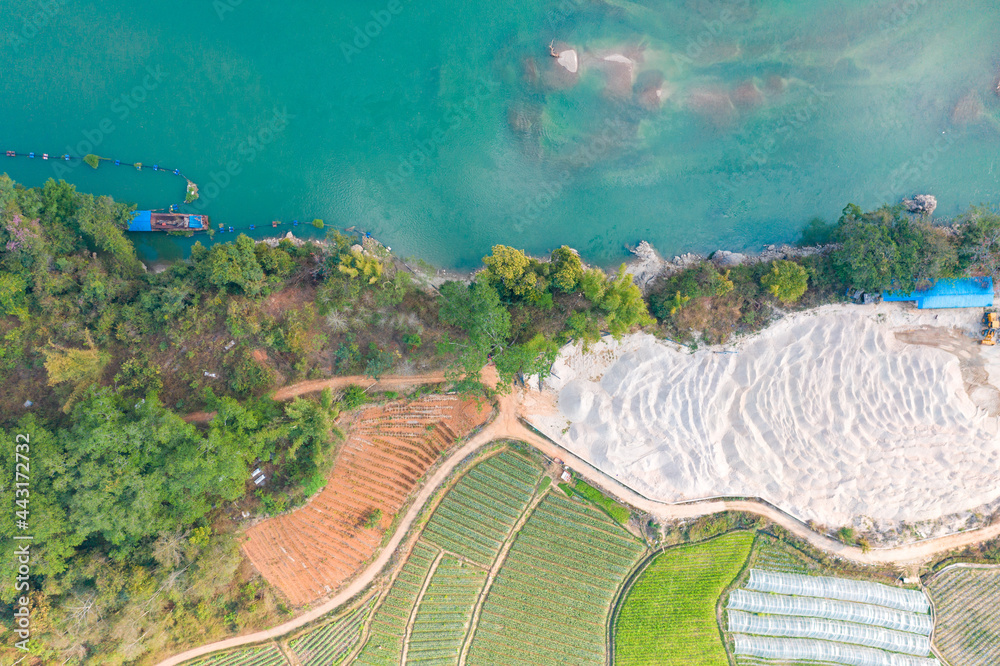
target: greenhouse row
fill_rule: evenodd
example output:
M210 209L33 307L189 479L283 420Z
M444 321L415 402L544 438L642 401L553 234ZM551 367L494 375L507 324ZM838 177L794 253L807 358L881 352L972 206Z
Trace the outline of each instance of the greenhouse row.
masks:
M877 605L915 613L928 613L930 606L927 597L920 591L899 589L876 583L835 578L766 571L754 569L750 571L750 578L747 589L780 594L822 598Z
M847 643L918 656L926 656L930 654L930 642L928 637L870 626L813 618L754 615L739 611L729 611L729 632L777 637L820 639Z
M815 661L842 664L849 666L940 666L940 662L933 658L924 658L890 653L868 648L815 640L751 636L734 634L736 655L781 660Z
M804 597L784 596L738 589L731 593L726 609L784 616L810 617L849 622L929 636L932 629L932 619L930 615L910 613L883 607L850 602Z

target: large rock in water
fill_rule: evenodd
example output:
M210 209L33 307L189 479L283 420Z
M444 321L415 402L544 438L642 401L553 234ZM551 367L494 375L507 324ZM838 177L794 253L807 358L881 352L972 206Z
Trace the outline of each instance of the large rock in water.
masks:
M936 198L932 195L922 194L916 196L912 199L904 199L903 204L909 212L919 214L932 215L937 206Z

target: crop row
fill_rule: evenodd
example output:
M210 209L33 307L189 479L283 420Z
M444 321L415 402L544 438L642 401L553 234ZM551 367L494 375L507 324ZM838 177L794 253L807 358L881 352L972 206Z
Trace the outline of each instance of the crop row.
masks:
M486 579L486 571L458 560L448 555L441 560L419 605L409 641L406 664L456 664L464 642L472 612Z
M929 583L929 588L936 605L937 625L935 632L935 643L944 656L953 663L971 666L991 666L1000 663L1000 624L996 619L996 609L1000 607L1000 570L954 567L941 573Z
M542 471L514 452L506 451L477 466L462 478L444 499L431 518L422 537L448 551L486 567L490 566L497 555L502 544L530 500Z
M469 666L519 664L592 664L605 662L606 620L613 597L628 572L646 548L602 513L579 500L570 500L558 493L550 493L539 505L518 534L486 600L469 655Z
M436 550L418 541L381 605L376 612L372 622L370 635L362 651L354 663L360 666L398 666L401 659L403 638L408 620L420 590L437 555Z
M186 664L186 666L288 666L288 662L276 644L264 647L252 648L204 657Z
M312 630L291 641L289 645L303 666L338 666L360 640L363 625L373 605L369 603L334 621Z

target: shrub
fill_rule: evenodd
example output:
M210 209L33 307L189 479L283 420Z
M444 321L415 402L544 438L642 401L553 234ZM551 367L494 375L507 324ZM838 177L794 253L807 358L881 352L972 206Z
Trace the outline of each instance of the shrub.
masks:
M761 278L761 284L769 290L771 294L783 303L790 304L799 300L808 288L808 274L805 268L795 262L784 260L777 260L772 263L771 270Z
M355 409L369 402L369 397L363 388L355 385L351 385L346 389L342 398L342 402L345 409L350 410Z
M374 529L379 526L383 518L383 514L382 509L376 508L369 511L365 516L362 525L367 529Z

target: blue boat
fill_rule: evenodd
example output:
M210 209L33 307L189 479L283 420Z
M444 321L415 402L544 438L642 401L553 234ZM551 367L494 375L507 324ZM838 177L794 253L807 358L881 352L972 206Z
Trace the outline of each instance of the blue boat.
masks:
M205 215L154 212L146 210L136 212L127 230L139 232L150 231L189 231L198 232L207 230L210 223L209 217Z

